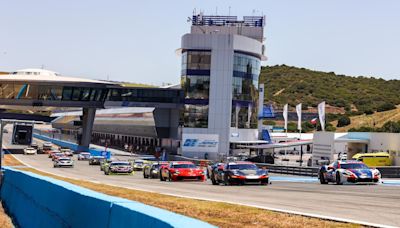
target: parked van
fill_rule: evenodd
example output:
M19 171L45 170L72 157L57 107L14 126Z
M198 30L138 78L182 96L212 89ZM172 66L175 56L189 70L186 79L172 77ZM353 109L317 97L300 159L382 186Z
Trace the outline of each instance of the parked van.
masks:
M373 153L361 153L355 154L352 158L355 160L361 161L365 163L366 165L371 167L382 166L390 166L392 165L392 161L389 155L389 153L385 152L377 152Z

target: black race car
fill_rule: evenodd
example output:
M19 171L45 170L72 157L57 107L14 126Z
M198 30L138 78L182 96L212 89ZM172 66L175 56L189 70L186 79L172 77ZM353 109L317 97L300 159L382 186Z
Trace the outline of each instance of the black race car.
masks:
M210 178L213 185L217 185L221 183L226 185L237 184L249 184L253 183L257 184L266 185L269 183L269 176L267 170L258 168L254 163L248 162L239 161L237 162L229 162L224 165L219 166L213 169Z

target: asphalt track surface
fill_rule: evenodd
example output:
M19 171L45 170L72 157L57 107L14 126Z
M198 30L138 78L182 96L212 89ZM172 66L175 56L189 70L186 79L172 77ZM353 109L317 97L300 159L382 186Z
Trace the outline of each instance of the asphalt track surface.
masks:
M107 176L101 171L99 166L89 166L87 161L76 161L74 168L53 168L53 162L45 155L27 155L17 154L16 157L25 163L35 168L58 175L101 183L142 190L193 198L207 199L281 210L285 210L302 213L358 221L386 226L400 227L400 187L388 185L343 185L339 186L331 184L327 185L321 185L309 178L295 178L276 176L271 177L272 184L267 186L213 186L210 181L202 182L162 182L158 179L144 179L142 174L139 170L133 176Z

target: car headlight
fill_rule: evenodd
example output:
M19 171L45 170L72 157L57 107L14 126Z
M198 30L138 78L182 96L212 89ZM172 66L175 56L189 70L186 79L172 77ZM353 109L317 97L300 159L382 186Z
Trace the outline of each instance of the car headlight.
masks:
M180 174L179 170L177 170L173 173L177 174Z

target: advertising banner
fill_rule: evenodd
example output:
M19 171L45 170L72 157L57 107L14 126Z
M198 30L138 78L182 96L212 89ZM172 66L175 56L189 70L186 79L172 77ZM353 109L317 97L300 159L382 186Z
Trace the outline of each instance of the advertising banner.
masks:
M321 126L322 131L325 131L325 101L318 104L318 113Z
M183 134L182 139L183 144L182 145L182 150L186 152L206 152L217 153L218 151L219 136L216 134Z
M298 118L298 125L297 129L301 131L302 127L301 125L302 121L301 123L302 119L302 105L301 103L296 106L296 110Z

